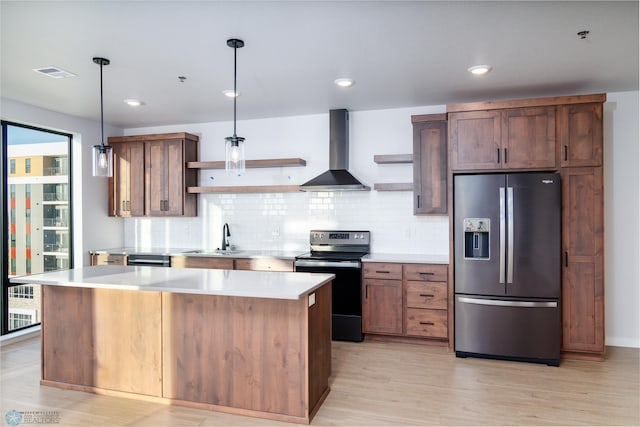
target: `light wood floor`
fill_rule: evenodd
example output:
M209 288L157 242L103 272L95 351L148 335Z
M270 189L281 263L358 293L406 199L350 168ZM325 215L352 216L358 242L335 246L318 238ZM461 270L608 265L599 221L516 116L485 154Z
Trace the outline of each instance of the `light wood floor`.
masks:
M640 425L639 349L609 348L608 358L604 363L592 362L564 361L559 368L533 364L475 359L458 359L443 348L373 342L355 343L333 342L333 371L330 394L313 421L316 425ZM40 339L36 338L0 348L0 424L5 425L4 417L7 411L55 411L60 417L60 426L205 426L250 425L292 425L258 419L120 398L101 396L40 386Z

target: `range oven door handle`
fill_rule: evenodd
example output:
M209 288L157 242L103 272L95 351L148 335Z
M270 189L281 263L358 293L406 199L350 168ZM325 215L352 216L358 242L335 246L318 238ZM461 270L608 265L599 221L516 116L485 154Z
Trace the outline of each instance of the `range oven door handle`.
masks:
M295 267L324 267L347 268L360 268L362 264L358 261L317 261L315 260L311 261L299 260L295 260Z

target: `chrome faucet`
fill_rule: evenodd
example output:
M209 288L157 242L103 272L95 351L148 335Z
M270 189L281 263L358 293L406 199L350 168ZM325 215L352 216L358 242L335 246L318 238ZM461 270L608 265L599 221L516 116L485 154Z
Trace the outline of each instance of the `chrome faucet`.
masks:
M230 246L229 237L231 236L228 223L223 224L222 233L222 241L221 250L227 250Z

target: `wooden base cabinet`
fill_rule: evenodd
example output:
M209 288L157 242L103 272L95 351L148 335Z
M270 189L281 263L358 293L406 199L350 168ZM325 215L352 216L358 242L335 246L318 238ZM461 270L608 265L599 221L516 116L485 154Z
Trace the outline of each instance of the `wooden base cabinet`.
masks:
M404 264L403 269L405 288L406 325L406 335L437 339L447 340L448 332L447 287L448 265Z
M233 258L213 256L198 256L176 255L171 257L171 266L179 268L206 268L210 269L241 270L261 271L290 272L294 272L294 261L275 258Z
M378 263L364 263L363 268L363 333L403 335L403 311L402 307L403 297L402 264Z
M190 407L302 424L309 423L329 393L329 379L331 371L331 287L330 281L319 288L297 300L88 288L42 285L42 359L41 384L53 387Z
M448 282L448 265L383 263L364 263L363 282L364 301L363 306L363 331L371 338L379 339L416 341L446 344L448 337Z
M90 265L127 265L127 255L121 254L94 253L90 254Z

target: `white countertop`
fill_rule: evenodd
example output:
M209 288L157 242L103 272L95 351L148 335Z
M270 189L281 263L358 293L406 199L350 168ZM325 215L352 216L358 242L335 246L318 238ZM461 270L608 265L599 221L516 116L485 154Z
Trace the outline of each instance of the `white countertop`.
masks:
M150 267L135 266L95 266L10 278L11 283L52 285L61 286L109 289L153 291L180 293L297 300L335 278L333 274L310 273L272 272L202 269Z
M442 254L412 254L390 253L371 253L362 257L362 262L378 262L401 263L414 263L437 264L449 264L449 256Z
M214 250L181 248L160 248L121 247L115 248L93 250L89 251L92 254L128 255L132 254L151 255L180 256L208 257L227 258L274 258L288 260L294 260L296 256L306 253L302 250L296 251L286 250L235 250L225 254L218 253Z

